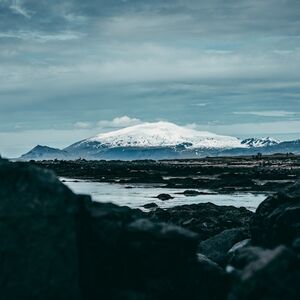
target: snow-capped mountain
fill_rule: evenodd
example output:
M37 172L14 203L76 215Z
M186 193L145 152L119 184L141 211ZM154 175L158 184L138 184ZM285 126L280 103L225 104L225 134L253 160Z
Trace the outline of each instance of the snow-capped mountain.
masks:
M158 122L156 123L145 123L110 132L101 134L83 141L72 146L75 147L79 147L86 143L99 143L100 147L166 147L181 145L185 145L188 148L226 148L243 147L241 141L234 137L218 135L209 132L199 131L182 127L172 123L166 122Z
M61 159L65 159L69 160L81 158L98 160L103 159L109 160L162 159L187 158L195 158L209 156L255 155L259 152L265 154L294 152L292 153L300 153L300 140L283 142L279 142L270 138L251 138L242 140L229 136L224 136L179 126L168 122L158 122L154 123L145 123L106 133L102 133L96 136L75 143L62 150L57 149L44 146L38 146L22 156L21 159L25 160L36 159L34 160Z
M266 138L252 138L244 139L241 143L244 145L246 145L252 148L253 147L262 147L271 146L279 144L279 141L278 141L274 139L269 137L264 137Z

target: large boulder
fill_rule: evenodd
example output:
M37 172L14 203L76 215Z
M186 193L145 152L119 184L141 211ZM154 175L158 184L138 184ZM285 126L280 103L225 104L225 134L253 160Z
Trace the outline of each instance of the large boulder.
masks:
M198 251L206 256L215 262L222 266L226 265L228 257L228 251L237 243L247 238L249 235L248 231L243 228L234 228L232 229L228 229L212 237L200 242L198 246Z
M83 197L74 195L68 188L59 182L55 175L51 172L40 169L24 163L10 163L4 160L0 160L0 233L1 237L0 250L1 263L0 274L1 299L78 299L80 294L79 281L79 261L77 229L78 204L83 201Z
M230 270L235 276L235 282L227 300L238 300L242 299L246 300L250 299L295 300L300 299L300 292L299 288L300 276L300 258L292 251L284 246L279 246L273 250L258 248L260 247L248 247L237 250L231 262Z
M84 290L86 299L170 299L223 299L226 295L228 284L226 275L214 264L202 259L197 259L196 252L198 241L197 234L173 225L162 223L153 222L142 215L140 211L108 204L100 205L96 204L90 209L82 228L82 250L84 262L83 277Z
M217 234L227 229L241 227L248 228L250 220L253 214L253 213L245 208L239 208L231 206L219 206L212 203L202 203L198 204L184 205L170 208L166 210L160 209L159 208L149 213L150 218L155 221L160 221L178 225L198 233L200 240L204 240Z
M215 264L203 256L197 256L198 235L185 229L169 224L149 220L148 215L140 210L133 210L127 207L121 207L111 204L93 203L89 197L76 195L60 182L52 172L43 170L27 163L11 163L0 160L0 232L1 236L0 253L1 261L0 276L1 298L6 299L80 299L84 300L107 299L134 299L138 300L187 299L224 299L228 291L228 276Z
M296 239L300 237L300 182L297 183L285 190L269 197L259 205L251 221L251 235L253 243L264 247L274 247L281 244L291 246Z

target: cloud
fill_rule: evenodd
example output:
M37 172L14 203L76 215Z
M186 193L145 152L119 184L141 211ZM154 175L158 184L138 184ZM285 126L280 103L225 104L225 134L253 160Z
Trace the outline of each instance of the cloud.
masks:
M30 19L33 13L29 11L27 11L23 6L22 8L21 1L19 0L13 0L11 6L10 4L10 8L13 12L23 16L24 17L28 19Z
M136 125L142 123L142 122L140 119L136 118L131 118L125 115L126 116L118 117L117 117L110 121L106 120L99 121L97 124L99 127L106 127L119 128L131 126Z
M203 124L197 124L195 123L187 125L190 128L199 130L203 130L213 132L219 134L223 134L235 136L249 137L264 136L269 135L275 137L281 135L298 135L299 139L300 129L300 121L296 120L294 121L283 121L267 122L245 123L223 124L209 124L211 125Z
M80 122L76 122L74 125L75 128L82 129L88 129L92 127L92 124L90 122L86 122L78 121Z
M207 103L195 103L194 106L204 107L207 106Z
M279 110L278 111L272 110L268 111L260 111L238 112L234 112L234 114L243 115L250 115L266 117L288 117L297 115L297 113L295 112Z
M0 132L25 130L15 124L26 124L26 129L67 129L86 134L137 124L143 120L165 119L179 124L200 123L226 134L258 129L255 122L259 119L277 121L299 119L298 107L300 96L300 0L232 0L228 1L220 0L203 1L195 0L130 0L126 1L98 0L0 0ZM261 130L273 132L269 123ZM290 124L282 123L282 131L290 128ZM230 127L232 123L248 125ZM130 118L132 112L140 119ZM82 122L91 125L75 124Z
M56 34L47 34L42 32L34 31L24 31L19 31L0 32L0 39L6 38L10 38L23 40L28 41L46 42L61 41L68 41L81 38L82 34L74 32L67 31L55 33Z

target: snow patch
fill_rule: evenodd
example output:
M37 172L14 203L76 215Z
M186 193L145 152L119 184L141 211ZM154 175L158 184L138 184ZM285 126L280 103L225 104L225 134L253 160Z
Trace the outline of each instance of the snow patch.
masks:
M243 148L248 147L248 145L242 144L240 140L234 137L219 135L204 131L200 131L179 126L169 122L157 122L155 123L145 123L98 135L89 139L83 141L82 143L98 142L108 147L160 147L175 146L183 144L190 148Z

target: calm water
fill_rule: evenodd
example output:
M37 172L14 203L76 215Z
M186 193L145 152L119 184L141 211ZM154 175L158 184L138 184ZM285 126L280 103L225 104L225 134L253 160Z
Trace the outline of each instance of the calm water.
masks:
M228 194L199 195L188 197L178 193L182 192L187 189L174 189L164 188L150 184L131 184L129 189L127 185L112 183L103 183L79 180L75 181L72 179L61 178L67 186L77 193L91 195L94 201L103 202L111 202L123 206L128 206L132 208L142 208L143 205L154 202L161 208L167 208L179 205L211 202L218 205L232 205L238 207L245 207L251 210L255 210L258 205L267 197L263 194L242 193ZM162 201L154 197L162 193L168 193L175 198L167 201ZM208 192L208 190L200 190L198 191Z

